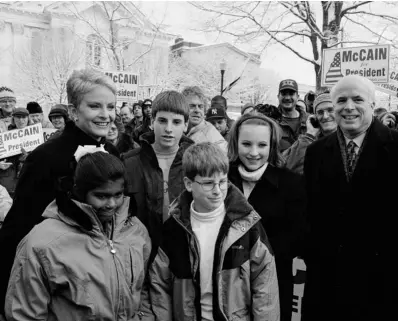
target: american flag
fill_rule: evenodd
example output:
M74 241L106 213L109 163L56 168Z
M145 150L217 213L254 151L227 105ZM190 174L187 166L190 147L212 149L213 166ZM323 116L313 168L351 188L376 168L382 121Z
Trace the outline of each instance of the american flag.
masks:
M343 78L343 76L341 72L341 57L340 52L337 52L335 55L333 62L332 62L328 71L326 75L325 83L329 83L329 84L333 83L337 83L340 78Z

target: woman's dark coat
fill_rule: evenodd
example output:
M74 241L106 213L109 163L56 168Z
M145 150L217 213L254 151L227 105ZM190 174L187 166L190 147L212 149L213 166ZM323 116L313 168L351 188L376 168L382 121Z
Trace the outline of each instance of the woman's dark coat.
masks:
M59 137L49 140L31 152L27 158L23 167L16 187L13 205L7 215L3 225L0 231L0 243L2 246L1 263L0 284L0 304L1 308L0 313L3 313L5 295L9 277L15 255L16 247L22 239L34 226L43 220L42 215L44 210L57 196L62 191L66 191L71 190L73 183L73 175L76 162L74 158L74 153L79 145L94 145L105 144L105 149L112 154L119 156L119 154L114 146L102 140L99 142L90 137L77 127L71 121L66 124L65 129Z
M257 183L249 196L248 200L258 214L262 217L261 221L266 232L275 255L279 286L281 306L281 321L290 321L292 314L293 288L293 280L292 269L293 259L301 254L301 246L305 232L305 221L306 199L303 177L288 170L275 167L269 164L261 178ZM230 165L229 180L243 192L242 179L238 170L238 163L233 163Z

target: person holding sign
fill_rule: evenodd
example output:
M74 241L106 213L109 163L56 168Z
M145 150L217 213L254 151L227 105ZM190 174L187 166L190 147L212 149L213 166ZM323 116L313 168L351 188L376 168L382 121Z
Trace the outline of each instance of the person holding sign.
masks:
M0 313L3 313L5 293L7 289L8 280L15 254L16 247L21 240L34 226L42 221L42 214L44 210L57 196L66 192L70 192L73 186L73 178L75 161L74 154L79 146L91 145L98 146L104 144L106 150L115 155L119 155L115 147L105 141L111 122L115 119L116 91L115 85L109 77L100 72L88 69L73 72L67 82L67 93L71 114L75 121L67 123L64 130L60 136L50 140L39 146L28 156L22 169L18 184L15 191L14 202L8 214L0 231L0 244L8 244L3 247L1 263L2 269L0 276Z
M17 183L20 170L28 154L22 147L22 154L20 154L13 156L0 160L0 184L4 186L13 198ZM8 128L10 130L17 129L21 129L26 127L30 125L29 116L27 109L23 108L16 108L13 113L11 119L11 123Z
M302 309L302 321L361 321L392 320L396 314L397 292L398 284L396 264L396 203L396 189L391 185L398 181L398 132L383 125L372 116L375 103L375 85L368 79L355 75L343 77L332 89L331 93L335 117L338 127L335 132L311 144L307 149L304 166L308 200L308 220L310 228L307 240L307 251L303 257L307 267L307 274Z

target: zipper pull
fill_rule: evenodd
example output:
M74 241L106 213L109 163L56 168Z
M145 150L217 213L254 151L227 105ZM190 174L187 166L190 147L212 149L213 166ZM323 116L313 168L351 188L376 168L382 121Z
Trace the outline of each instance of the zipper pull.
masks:
M117 253L116 252L115 248L114 250L113 241L111 240L109 240L110 248L111 246L111 251L109 251L113 254Z

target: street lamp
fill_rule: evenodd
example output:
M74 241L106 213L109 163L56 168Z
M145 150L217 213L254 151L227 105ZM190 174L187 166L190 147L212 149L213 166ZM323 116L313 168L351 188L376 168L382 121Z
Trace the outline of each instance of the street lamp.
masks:
M221 97L223 93L223 85L224 79L224 75L226 68L227 65L225 61L226 60L222 60L221 64L220 62L221 79Z

